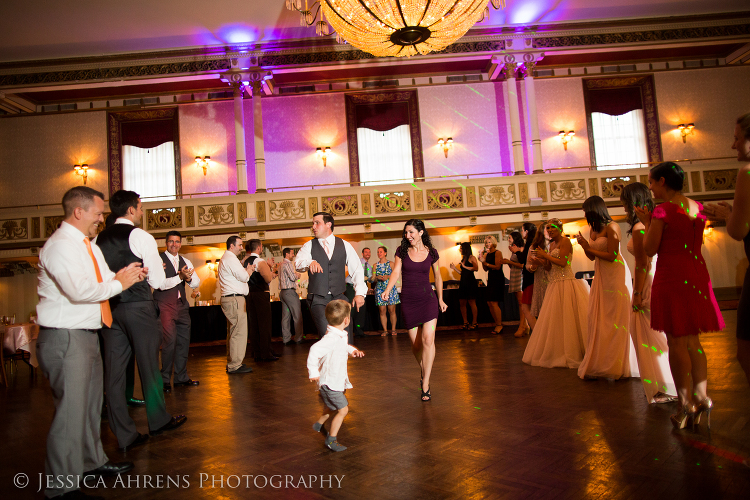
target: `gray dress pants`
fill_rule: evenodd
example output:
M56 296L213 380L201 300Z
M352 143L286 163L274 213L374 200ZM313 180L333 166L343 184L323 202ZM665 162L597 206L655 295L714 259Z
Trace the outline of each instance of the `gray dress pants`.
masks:
M183 304L178 298L173 301L157 301L159 308L159 318L162 326L161 355L162 366L161 371L163 384L170 384L172 372L174 366L174 383L185 382L189 379L186 368L189 351L191 324L188 304Z
M299 343L303 335L303 322L300 301L295 289L282 289L280 292L280 299L282 303L282 338L284 343L290 342L292 338L290 324L291 319L294 323L294 327L295 331L294 340Z

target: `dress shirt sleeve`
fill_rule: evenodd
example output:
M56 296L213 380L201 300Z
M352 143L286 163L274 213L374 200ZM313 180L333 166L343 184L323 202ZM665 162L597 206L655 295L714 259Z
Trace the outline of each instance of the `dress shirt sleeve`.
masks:
M229 270L234 277L239 281L245 283L249 282L250 276L246 270L241 263L238 258L234 259L229 259L228 264Z
M200 279L197 273L198 272L193 272L192 278L190 282L187 284L191 287L189 288L195 289L199 287L200 283ZM184 260L187 267L194 270L194 266L193 265L188 259L183 256L183 260Z
M320 360L333 349L334 345L333 340L330 335L324 335L323 338L311 346L308 356L307 363L309 378L320 377Z
M143 266L148 268L148 273L147 280L150 286L154 289L166 290L175 287L180 283L181 279L177 276L167 279L165 273L163 266L163 262L159 254L158 247L154 238L148 233L140 228L136 228L130 234L129 241L131 249L135 255L143 260Z
M364 281L364 272L360 258L352 245L345 241L344 244L346 251L347 259L346 264L349 271L349 276L353 281L355 290L355 294L363 297L367 295L367 286Z
M354 352L358 350L356 347L351 345L347 344L347 351L350 356L353 355Z
M294 268L294 264L291 262L285 262L283 266L282 265L282 270L285 274L285 279L288 283L296 285L297 278L295 269Z
M110 278L99 284L90 258L82 242L79 249L74 242L60 242L44 250L40 258L41 264L46 271L71 303L98 303L108 299L122 292L122 284L114 279L114 275L103 258L96 258L104 281L105 276ZM97 248L99 256L102 252Z
M306 270L309 266L312 261L311 250L312 240L310 240L304 244L297 254L295 261L295 266L297 270L302 271Z

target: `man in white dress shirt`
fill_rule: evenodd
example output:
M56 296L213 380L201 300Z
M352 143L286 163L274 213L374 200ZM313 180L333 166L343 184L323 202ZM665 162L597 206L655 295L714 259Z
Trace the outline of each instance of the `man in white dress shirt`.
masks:
M167 250L160 255L164 265L166 277L165 284L159 289L154 289L153 296L159 307L159 316L162 326L161 356L162 364L161 372L164 392L170 392L172 372L174 366L174 386L198 386L199 382L188 377L186 366L189 350L191 327L189 304L186 298L185 283L192 289L197 289L200 284L200 279L194 271L194 267L190 261L180 254L182 234L175 230L167 232L166 241ZM179 275L181 280L178 284L170 286L169 279Z
M50 382L56 412L48 434L45 470L48 477L74 477L82 482L84 475L118 474L132 469L132 462L110 464L102 448L100 436L100 422L103 394L103 372L97 332L104 322L112 322L108 300L143 279L139 265L133 263L113 274L97 245L90 242L103 218L104 205L103 194L88 187L79 186L67 191L62 200L65 216L61 225L44 245L40 253L37 315L40 331L37 342L37 354L41 369ZM45 489L45 495L50 498L73 497L86 498L74 484L54 482Z
M139 433L134 422L128 413L126 402L126 367L130 356L134 352L146 405L149 433L155 435L181 426L188 418L182 414L174 417L167 412L158 360L158 353L161 340L161 327L151 289L160 289L176 285L183 280L178 276L167 279L155 239L148 233L138 227L142 223L143 211L139 195L132 191L121 190L114 193L109 200L110 209L117 218L114 224L101 232L96 240L110 268L118 268L133 262L139 262L148 273L146 280L110 300L113 317L112 328L103 328L102 335L105 346L105 385L110 427L117 438L120 449L125 451L147 441L149 435Z
M363 268L359 257L352 245L333 235L335 224L333 217L325 212L319 212L313 215L313 231L315 238L305 243L297 254L295 265L297 270L308 270L309 279L308 292L308 303L320 337L324 336L328 326L325 316L325 307L332 300L346 300L346 268L353 283L355 294L352 304L357 310L364 305L367 287L364 281ZM347 326L349 344L353 344L353 330L351 323Z
M242 239L238 236L230 236L226 243L227 249L219 262L218 277L221 293L221 308L230 324L230 329L227 339L227 365L226 370L228 374L240 374L252 372L252 368L242 364L246 353L248 328L245 298L248 292L248 282L250 278L250 274L254 268L251 263L244 269L238 258L243 248Z

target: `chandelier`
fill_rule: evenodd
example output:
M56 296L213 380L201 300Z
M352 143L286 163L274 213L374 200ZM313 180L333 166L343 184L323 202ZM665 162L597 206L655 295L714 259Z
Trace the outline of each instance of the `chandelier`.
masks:
M476 22L480 22L489 16L489 3L496 9L504 8L506 0L319 0L308 6L308 0L295 0L286 0L286 9L299 11L301 26L316 25L316 33L320 36L330 36L334 29L339 43L348 43L362 50L379 57L394 56L398 57L409 56L443 50L465 34Z

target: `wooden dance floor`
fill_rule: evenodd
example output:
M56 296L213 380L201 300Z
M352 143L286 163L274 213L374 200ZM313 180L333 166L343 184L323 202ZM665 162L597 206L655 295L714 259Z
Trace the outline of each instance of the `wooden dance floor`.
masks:
M307 380L306 359L310 344L283 348L283 358L277 362L253 364L253 374L226 376L224 346L192 347L188 368L191 376L201 381L197 388L178 388L165 396L169 412L188 414L188 422L177 430L154 437L146 444L122 454L105 421L102 433L104 448L112 461L132 460L136 468L121 479L109 478L96 489L84 489L87 493L122 499L223 498L334 498L338 499L603 498L639 499L650 498L750 498L750 469L741 463L750 456L750 388L734 357L736 311L725 311L727 331L702 336L709 361L709 393L716 403L710 433L703 422L697 430L673 431L669 418L677 404L647 405L640 380L582 382L573 370L529 367L520 361L528 338L515 340L512 329L494 337L487 328L476 331L445 330L439 332L431 403L420 402L419 375L407 335L358 338L356 343L367 355L348 362L353 389L347 392L351 407L338 438L349 450L335 454L323 447L323 436L311 430L322 409L313 385ZM48 383L42 376L30 381L26 367L20 366L8 389L0 389L2 437L0 499L41 498L38 475L44 471L45 441L54 409ZM145 408L130 409L142 433L147 430ZM13 485L19 473L28 475L31 483L23 490Z

